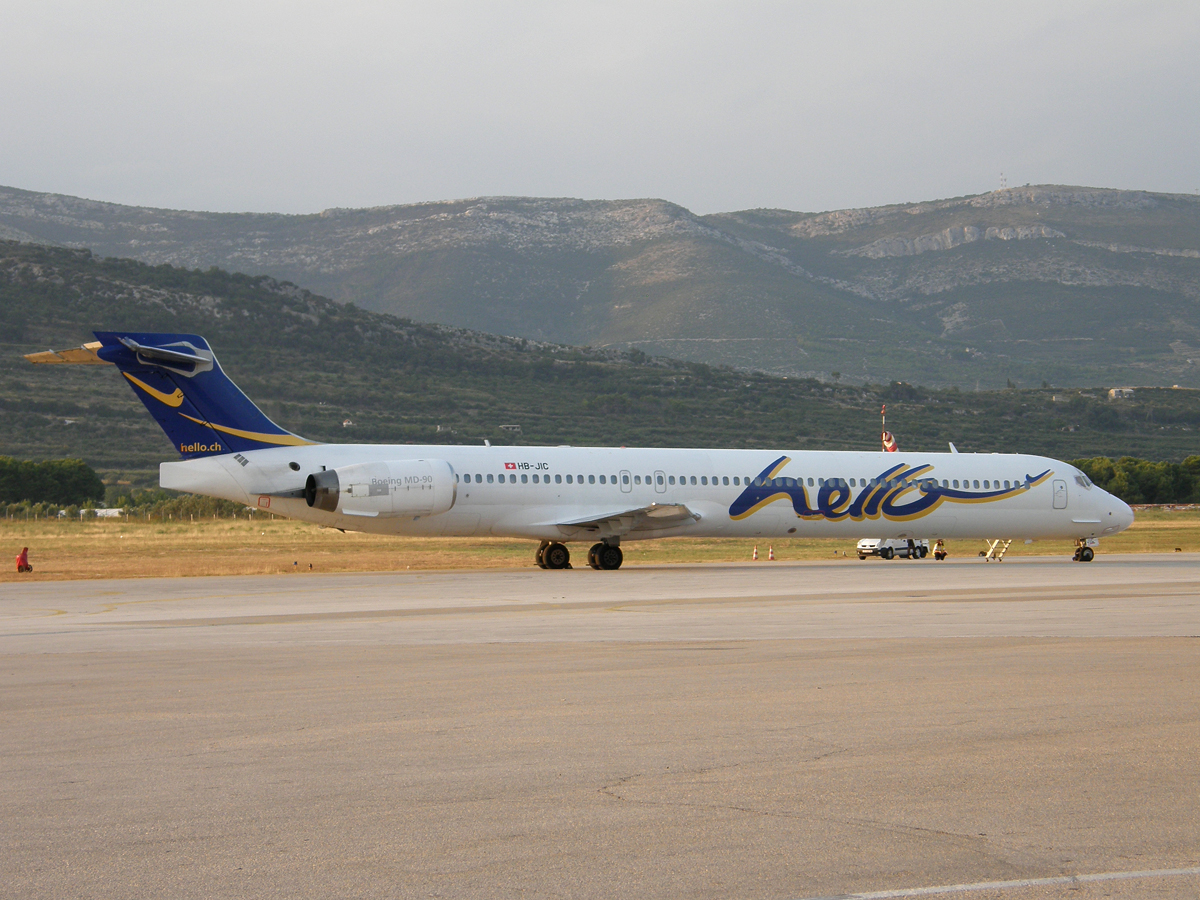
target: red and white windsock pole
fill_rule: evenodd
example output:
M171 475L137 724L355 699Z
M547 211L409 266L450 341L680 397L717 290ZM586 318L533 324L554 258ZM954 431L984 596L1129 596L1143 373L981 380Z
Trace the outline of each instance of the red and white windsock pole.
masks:
M882 448L884 452L897 452L898 446L894 438L886 429L886 404L883 404L881 410L881 430Z

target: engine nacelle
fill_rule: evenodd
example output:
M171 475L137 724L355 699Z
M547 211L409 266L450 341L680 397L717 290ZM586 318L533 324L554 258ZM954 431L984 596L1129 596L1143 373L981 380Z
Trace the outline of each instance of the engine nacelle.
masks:
M308 506L329 512L368 517L427 516L448 511L455 504L457 487L454 471L448 462L441 460L399 460L357 464L310 474L306 482L305 496Z

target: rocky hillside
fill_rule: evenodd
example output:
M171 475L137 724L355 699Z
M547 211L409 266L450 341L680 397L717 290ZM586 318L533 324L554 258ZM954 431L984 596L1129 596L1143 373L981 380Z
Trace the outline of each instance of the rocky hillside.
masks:
M22 354L81 343L101 328L196 332L208 337L230 376L279 424L314 440L404 443L503 443L872 449L877 447L880 403L888 403L888 426L908 449L942 450L951 439L964 451L1019 450L1069 458L1100 455L1179 460L1195 453L1200 423L1200 390L1140 389L1130 398L1112 401L1104 390L935 391L904 384L857 386L721 369L628 351L582 349L416 323L338 303L267 277L98 258L86 251L0 241L0 454L25 459L78 456L116 480L152 485L158 461L175 457L173 448L115 369L101 366L32 366Z
M597 346L638 347L647 352L789 374L965 386L1128 383L1200 386L1200 197L1050 186L1019 188L952 200L813 214L765 209L700 217L660 200L599 201L493 198L357 210L329 210L315 215L220 214L144 209L0 187L0 238L90 248L101 254L204 269L212 266L287 279L315 292L374 311L527 338Z

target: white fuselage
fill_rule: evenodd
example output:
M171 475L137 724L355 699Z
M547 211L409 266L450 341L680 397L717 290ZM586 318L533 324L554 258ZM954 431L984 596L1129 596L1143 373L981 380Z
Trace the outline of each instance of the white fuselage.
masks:
M1128 505L1092 484L1074 466L1050 458L1014 454L668 449L314 444L261 450L161 464L161 486L228 499L286 516L346 530L411 535L500 535L556 541L584 541L612 535L627 540L675 536L734 537L837 537L1070 539L1109 536L1128 527L1134 519ZM409 460L446 461L454 479L452 505L445 512L418 516L376 516L322 511L298 495L312 473L366 463ZM685 507L688 515L622 532L623 513L673 505ZM822 483L837 487L822 493Z

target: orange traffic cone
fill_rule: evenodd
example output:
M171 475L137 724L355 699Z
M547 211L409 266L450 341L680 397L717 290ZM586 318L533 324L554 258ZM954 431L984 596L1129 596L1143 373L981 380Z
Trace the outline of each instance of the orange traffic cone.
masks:
M773 547L769 546L768 557L768 561L774 561L775 557L774 558Z
M755 545L752 554L752 561L758 561L758 552L757 545Z

